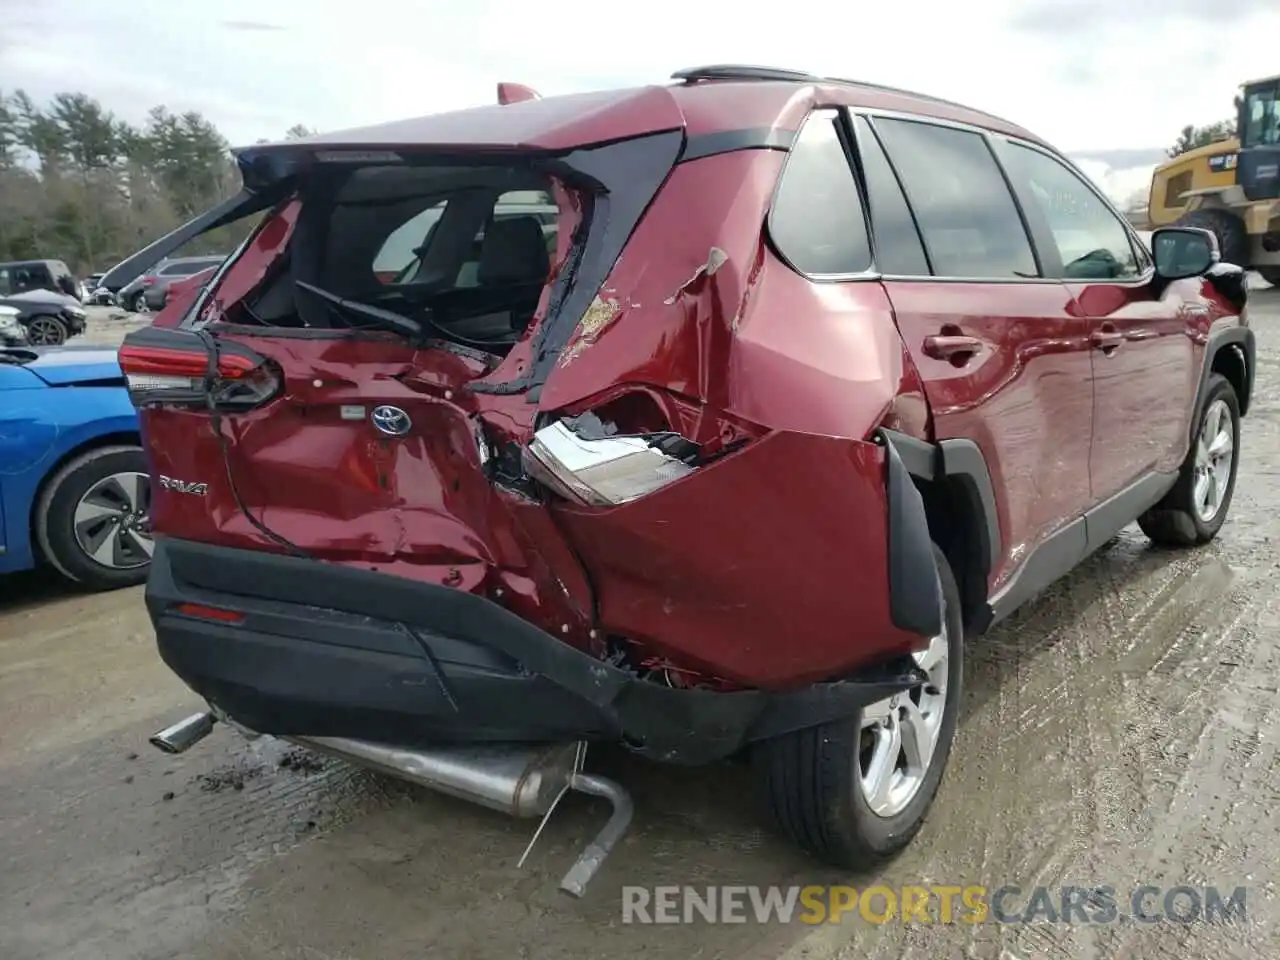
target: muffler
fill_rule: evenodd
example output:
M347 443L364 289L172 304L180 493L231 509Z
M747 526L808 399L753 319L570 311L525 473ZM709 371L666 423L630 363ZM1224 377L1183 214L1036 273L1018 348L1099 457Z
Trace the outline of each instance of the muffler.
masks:
M400 748L351 739L319 737L285 737L292 743L519 818L543 818L530 846L535 842L545 822L566 792L573 790L608 799L613 807L610 818L561 881L560 889L578 898L630 824L634 809L628 793L612 780L580 772L584 746L573 743L539 747L515 745L482 745L425 750Z
M517 818L543 818L525 852L526 857L558 803L571 789L611 801L612 815L560 882L560 889L578 898L631 824L633 804L625 789L609 779L581 772L586 744L570 743L545 746L527 746L510 744L445 747L427 750L402 748L352 739L324 737L280 737L288 742L459 798ZM213 713L200 713L189 717L149 738L152 744L168 754L183 753L210 733L216 720L224 720L252 739L258 734Z
M188 717L150 737L150 743L164 752L171 754L181 754L211 733L215 722L213 714L209 712L201 712Z

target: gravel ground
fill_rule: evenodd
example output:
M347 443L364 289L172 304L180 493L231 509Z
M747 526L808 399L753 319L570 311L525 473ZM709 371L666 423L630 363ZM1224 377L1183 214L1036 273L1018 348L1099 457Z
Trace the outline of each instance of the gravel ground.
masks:
M567 799L523 870L515 868L530 826L264 740L250 744L221 729L186 756L166 757L146 746L146 736L200 705L157 658L138 590L79 597L40 577L16 577L0 584L0 864L0 956L7 960L115 960L264 958L394 960L401 958L826 958L1025 960L1039 957L1250 958L1280 955L1273 867L1280 859L1280 581L1275 540L1280 533L1280 291L1258 291L1253 315L1260 347L1259 378L1230 522L1215 543L1194 553L1160 553L1131 529L1014 620L969 648L966 703L954 755L932 816L912 848L877 876L836 877L756 828L745 769L678 772L611 755L597 762L634 791L637 823L582 901L567 900L555 887L583 840L601 826L607 809L585 798ZM841 925L623 925L620 914L622 884L840 884L1115 885L1248 887L1248 921L1229 924L870 924L852 912ZM107 320L98 310L88 340L113 343L134 320Z

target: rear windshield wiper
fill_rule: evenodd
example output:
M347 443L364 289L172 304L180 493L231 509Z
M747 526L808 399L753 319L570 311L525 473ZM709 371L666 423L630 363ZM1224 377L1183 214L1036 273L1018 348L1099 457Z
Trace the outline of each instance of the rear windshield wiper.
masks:
M325 290L300 280L294 280L295 285L319 297L334 306L375 322L411 337L416 337L422 335L422 326L415 321L398 313L344 298Z

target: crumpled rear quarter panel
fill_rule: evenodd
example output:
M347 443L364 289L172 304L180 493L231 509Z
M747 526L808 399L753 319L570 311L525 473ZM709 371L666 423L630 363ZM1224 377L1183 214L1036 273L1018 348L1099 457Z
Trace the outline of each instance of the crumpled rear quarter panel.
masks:
M654 494L608 510L562 507L556 511L564 531L593 577L601 628L639 641L654 652L736 683L769 688L834 677L855 667L884 660L919 646L921 638L892 627L889 623L884 449L872 442L779 432Z

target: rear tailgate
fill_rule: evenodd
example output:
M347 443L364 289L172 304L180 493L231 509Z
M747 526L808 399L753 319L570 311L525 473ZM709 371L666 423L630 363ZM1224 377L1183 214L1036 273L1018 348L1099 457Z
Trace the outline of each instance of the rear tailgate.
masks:
M519 457L535 426L536 393L591 303L636 222L676 160L683 137L675 130L553 156L540 151L441 153L435 147L384 152L291 144L239 156L248 183L265 168L274 171L241 205L252 212L264 196L274 197L275 211L196 295L177 296L158 326L128 335L121 352L157 476L152 522L158 534L208 543L294 553L499 597L514 611L568 639L585 643L592 601L585 577L547 514L520 482ZM380 229L442 196L441 228L408 266L410 280L388 285L373 268ZM479 234L474 229L475 197L525 191L543 183L559 226L489 213ZM381 330L349 304L357 300L366 306L390 303L422 329L414 336L392 324ZM475 341L494 308L508 317L530 317L506 339ZM476 279L448 290L438 282L450 248L457 257L479 256L454 275Z

